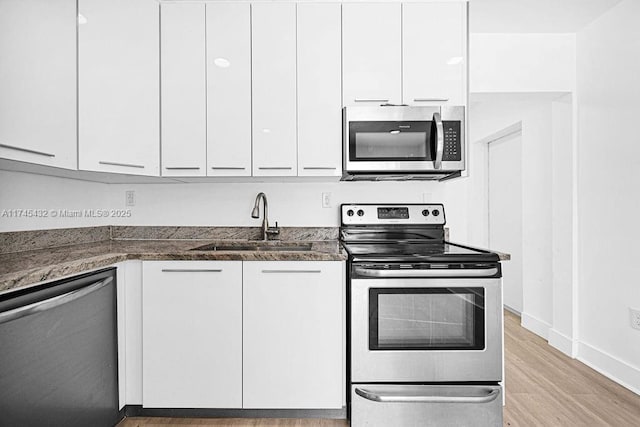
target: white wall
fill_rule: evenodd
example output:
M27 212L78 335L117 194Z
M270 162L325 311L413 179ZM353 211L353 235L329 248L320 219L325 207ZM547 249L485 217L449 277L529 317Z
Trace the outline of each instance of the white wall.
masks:
M265 182L261 183L228 183L112 185L114 204L124 208L125 190L135 190L138 204L133 208L133 217L117 222L122 224L139 225L235 225L240 226L259 225L261 220L252 219L250 215L256 194L262 190L268 197L270 222L278 221L280 226L339 226L339 204L345 203L368 202L372 203L389 202L405 202L419 203L423 201L423 194L427 193L430 200L436 202L445 201L446 197L441 185L431 182L312 182ZM322 192L331 192L333 208L322 208ZM447 213L458 210L457 206L447 206Z
M108 185L106 184L17 172L0 171L0 231L15 231L39 229L76 227L108 225L110 220L104 218L78 217L54 217L61 210L108 209L112 206ZM25 210L44 210L49 214L45 217L13 212L20 209Z
M574 229L576 225L576 186L574 161L576 148L574 126L575 118L573 96L569 94L552 102L551 106L552 110L551 185L551 233L552 239L551 243L553 318L552 327L549 331L549 343L569 355L575 356L577 339L576 316L577 295L576 274L576 254Z
M487 183L487 142L492 139L491 135L518 123L522 124L522 158L511 160L517 162L522 172L522 281L523 293L522 324L527 328L546 338L553 323L553 284L551 244L552 240L552 199L551 195L552 163L551 153L553 130L552 102L564 94L553 93L549 94L485 94L472 96L470 113L474 118L470 127L470 143L473 150L473 171L468 184L471 194L469 206L469 240L480 246L486 246L488 238ZM564 142L571 147L571 140Z
M476 33L470 35L469 49L470 57L470 92L569 92L575 88L575 34L500 34Z
M0 171L0 210L25 208L51 210L66 209L131 209L131 218L68 218L0 217L0 231L11 231L115 224L120 225L171 225L258 226L262 219L251 219L250 214L257 193L263 191L268 195L270 223L278 222L280 226L339 226L339 204L344 203L420 203L424 201L445 204L448 224L453 239L465 242L467 229L465 197L458 197L443 184L432 182L282 182L210 183L106 184L16 172ZM126 190L134 190L137 204L130 208L124 205ZM331 192L333 208L322 208L322 192Z
M579 127L578 164L579 248L579 358L640 393L640 332L629 327L629 307L640 308L639 259L640 222L637 215L640 210L640 139L637 128L640 115L640 27L638 23L640 4L637 0L625 0L577 34L577 50L578 69L577 76Z

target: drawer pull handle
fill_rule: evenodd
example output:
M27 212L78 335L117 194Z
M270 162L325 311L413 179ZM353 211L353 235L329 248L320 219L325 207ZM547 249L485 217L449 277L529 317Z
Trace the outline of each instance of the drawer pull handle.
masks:
M0 147L14 150L33 154L49 157L55 157L55 155L50 153L35 150L18 147L5 144L0 144Z
M376 102L385 103L389 102L389 99L374 99L360 98L356 98L355 97L354 102Z
M198 170L201 168L199 167L165 167L166 170Z
M163 269L160 271L169 273L176 272L221 272L224 270L220 269Z
M212 170L244 170L247 168L243 167L211 167Z
M144 169L145 167L144 165L130 164L114 162L103 161L99 161L98 163L104 165L116 166L127 167Z
M404 403L413 403L417 402L426 403L487 403L491 402L497 398L500 392L498 389L487 389L488 393L483 396L454 396L436 395L414 396L388 395L379 394L369 390L356 388L354 393L370 401L385 403L389 402Z
M292 170L292 167L260 167L257 169L264 170Z
M414 98L414 102L445 102L449 101L449 98Z
M321 270L262 270L262 273L303 273L310 274L321 273Z
M319 167L315 167L311 166L313 167L303 167L303 169L308 170L335 170L338 168L334 167L323 167L317 166Z

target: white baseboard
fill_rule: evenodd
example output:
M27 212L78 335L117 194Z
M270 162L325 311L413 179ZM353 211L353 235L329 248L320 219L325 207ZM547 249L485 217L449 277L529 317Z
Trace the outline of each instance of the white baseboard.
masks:
M590 345L583 342L578 342L578 354L577 359L598 372L630 390L640 396L640 368L634 366Z
M549 334L549 330L551 329L551 325L543 321L524 312L521 315L521 325L532 332L540 336L546 340L548 340Z
M571 358L576 358L577 352L577 341L576 341L565 335L553 328L548 330L548 343L552 346Z

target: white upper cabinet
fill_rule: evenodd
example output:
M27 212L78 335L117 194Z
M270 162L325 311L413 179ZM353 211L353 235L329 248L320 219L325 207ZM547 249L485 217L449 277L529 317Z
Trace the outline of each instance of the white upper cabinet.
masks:
M205 5L196 3L162 3L161 8L161 127L162 176L206 176L206 88Z
M79 0L78 54L79 120L79 168L84 170L112 172L141 175L159 175L160 144L159 81L159 3L155 0Z
M142 307L143 407L150 408L242 408L242 261L148 261L143 263L143 298Z
M387 103L400 104L402 96L401 83L401 40L402 34L401 3L346 3L342 5L343 39L343 106L356 105L377 105ZM430 46L424 46L425 52Z
M341 69L341 6L337 3L300 3L297 7L297 47L298 171L298 176L340 176L342 160Z
M211 2L206 4L207 84L207 176L251 176L251 12L249 3Z
M27 162L72 169L77 169L76 100L76 0L1 0L0 5L0 157Z
M467 56L466 51L466 2L434 2L430 3L404 3L402 20L403 26L403 103L411 105L438 105L442 104L463 105L467 104L466 85Z
M297 176L296 87L296 3L273 3L261 2L252 4L252 64L253 142L253 176Z

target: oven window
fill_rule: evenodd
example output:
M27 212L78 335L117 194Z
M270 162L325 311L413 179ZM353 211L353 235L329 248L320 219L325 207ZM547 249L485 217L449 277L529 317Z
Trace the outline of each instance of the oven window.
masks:
M412 122L407 121L403 122L349 122L350 161L427 161L432 160L429 144L431 129L427 122L414 121Z
M369 350L481 350L485 348L484 320L484 288L370 288L369 293Z

